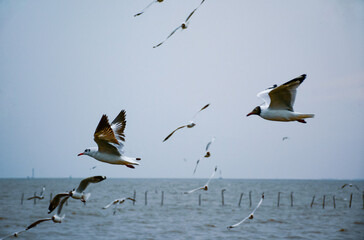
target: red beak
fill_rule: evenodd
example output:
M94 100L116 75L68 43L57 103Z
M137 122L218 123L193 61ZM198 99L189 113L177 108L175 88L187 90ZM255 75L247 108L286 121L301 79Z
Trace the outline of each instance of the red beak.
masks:
M251 112L245 116L247 116L247 117L254 114L255 113Z
M79 153L77 156L85 155L83 153Z

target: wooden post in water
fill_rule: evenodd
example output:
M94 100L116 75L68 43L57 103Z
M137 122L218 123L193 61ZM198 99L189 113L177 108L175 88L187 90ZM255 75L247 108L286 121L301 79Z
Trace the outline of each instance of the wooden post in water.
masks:
M313 203L314 205L315 196L315 194L312 199L312 201L310 206L312 209Z
M334 208L336 208L335 195L333 195L333 204Z
M36 205L36 198L32 199L34 200L34 205ZM36 196L36 192L34 192L34 198Z
M241 193L238 205L240 207L242 199L244 193ZM363 194L363 196L364 196L364 195Z
M24 195L24 193L22 193L21 201L21 205L23 205ZM364 196L364 195L363 194L363 196Z
M145 191L145 205L147 205L147 195L148 191Z
M253 206L252 205L252 203L251 192L253 191L249 191L249 202L250 200L249 207Z
M323 195L323 205L322 206L324 210L325 204L325 197L327 196Z
M52 200L52 193L50 193L50 204Z
M134 190L134 192L133 199L136 200L136 190ZM135 201L131 201L133 202L133 205L135 205Z
M349 203L349 208L351 208L352 200L352 196L353 194L351 192Z
M161 202L161 206L163 206L164 198L164 191L162 191Z
M277 203L277 207L279 207L280 203L280 196L281 192L278 192Z
M364 190L362 195L363 205L363 210L364 208Z
M224 191L227 189L223 189L221 190L222 200L222 206L224 206Z
M201 206L201 194L199 194L199 206Z
M291 202L291 207L293 207L293 193L292 191L290 196Z

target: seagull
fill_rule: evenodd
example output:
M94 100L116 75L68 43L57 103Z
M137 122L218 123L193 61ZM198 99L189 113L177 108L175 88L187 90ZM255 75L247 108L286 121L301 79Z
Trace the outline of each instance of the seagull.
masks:
M282 140L283 141L287 140L289 138L287 137L283 137Z
M302 74L302 75L283 84L278 87L273 87L260 92L257 96L263 99L265 103L264 104L253 109L247 116L254 115L258 115L263 118L267 120L278 121L297 121L302 123L306 123L305 118L313 118L315 114L305 114L294 112L293 107L296 95L296 90L301 83L305 80L307 74Z
M211 154L208 150L211 145L215 140L215 137L213 137L209 143L207 145L205 150L206 152L204 156L204 158L208 158L212 155ZM202 157L197 160L195 168L193 174L194 175L197 169L199 163L202 158Z
M207 158L211 156L210 152L208 150L211 145L215 140L215 137L213 137L209 143L207 145L205 151L206 149L206 153L204 157Z
M117 206L125 202L125 200L130 200L134 202L136 201L135 199L128 197L129 198L124 198L116 199L107 205L102 208L102 209L106 209L110 207L112 205L114 205L115 206L113 214L115 215Z
M50 218L46 218L40 219L36 221L31 224L24 230L17 232L14 233L3 238L2 239L8 238L14 236L14 237L18 237L20 233L24 232L32 228L37 226L39 224L46 221L52 221L55 223L61 223L64 218L65 218L65 214L62 215L64 216L60 216L64 203L66 202L69 197L64 197L58 207L57 212L57 213Z
M43 186L42 190L39 196L33 196L28 198L27 200L36 199L34 198L39 199L41 199L39 200L44 199L45 186Z
M98 149L95 147L88 148L82 153L78 154L78 156L87 155L94 158L99 161L109 163L111 164L124 165L130 168L136 168L132 165L140 165L136 160L142 160L139 158L133 158L122 155L124 153L122 149L124 146L123 142L125 141L124 131L126 124L126 114L124 109L119 114L113 121L110 126L108 118L104 113L98 125L94 134L94 141L98 144Z
M157 3L160 3L164 1L162 0L155 0L149 4L140 12L134 15L134 17L138 16L144 13L147 8L148 8L155 3L159 2Z
M57 194L52 200L50 204L48 209L48 213L51 213L59 204L62 198L67 197L71 197L75 199L80 199L84 204L87 201L91 194L92 193L84 193L84 191L90 183L97 183L102 181L106 179L106 177L104 176L94 176L92 177L86 178L81 181L77 189L76 190L74 189L71 191Z
M261 198L258 204L254 210L252 210L254 211L250 213L250 215L245 218L241 221L233 225L227 227L227 229L235 228L236 227L241 224L248 219L252 219L254 218L254 214L255 212L259 207L262 203L264 199L264 193L263 193Z
M357 185L349 183L350 184L344 184L343 187L342 185L340 189L342 189L346 187L347 186L351 187L355 187L358 191L360 191L359 187Z
M217 166L216 165L213 173L208 180L206 184L202 187L197 188L189 191L188 192L184 192L184 194L189 194L194 192L198 190L203 190L207 191L208 189L208 185L211 180L214 176L217 170Z
M194 119L197 115L200 112L208 107L209 107L210 104L208 104L206 105L199 110L194 116L190 122L186 125L181 126L176 129L169 134L163 141L164 142L170 138L176 131L185 127L189 128L193 128L196 125L193 120L194 120Z
M184 22L169 34L165 40L154 46L152 47L154 48L159 47L161 45L170 37L179 29L181 28L183 30L188 28L189 22L188 22L190 18L194 13L202 4L205 0L202 0L202 1L199 6L192 11L188 16Z

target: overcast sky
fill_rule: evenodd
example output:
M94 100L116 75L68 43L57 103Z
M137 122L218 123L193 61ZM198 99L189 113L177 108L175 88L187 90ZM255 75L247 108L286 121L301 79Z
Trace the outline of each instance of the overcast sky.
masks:
M101 174L109 177L168 178L208 178L216 164L224 178L284 178L315 179L330 178L341 179L364 178L364 1L358 0L273 0L206 0L191 18L188 29L177 32L158 48L151 48L164 39L200 4L199 0L168 0L152 5L141 17L132 17L149 4L151 0L105 1L24 1L1 0L0 8L0 177L30 177L34 168L36 177L84 177ZM76 157L88 147L95 146L93 134L102 114L107 114L111 122L123 108L127 114L125 154L132 157L141 157L140 165L133 169L122 166L105 164L86 156ZM281 84L304 73L308 76L299 88L294 109L299 112L315 114L315 118L307 120L307 124L295 122L271 122L257 116L245 117L253 108L262 103L256 94L274 84ZM178 130L166 143L161 141L175 128L188 122L196 112L208 102L211 106L199 114L194 128ZM211 147L211 159L202 160L194 177L192 173L197 159L204 154L204 148L214 135L216 140ZM286 135L289 139L281 141Z

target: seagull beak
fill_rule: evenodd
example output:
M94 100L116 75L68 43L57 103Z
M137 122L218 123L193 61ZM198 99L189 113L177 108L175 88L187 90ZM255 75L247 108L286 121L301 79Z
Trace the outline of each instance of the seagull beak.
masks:
M254 112L251 112L246 115L247 117L254 114Z
M84 153L80 153L76 156L80 156L85 154Z

